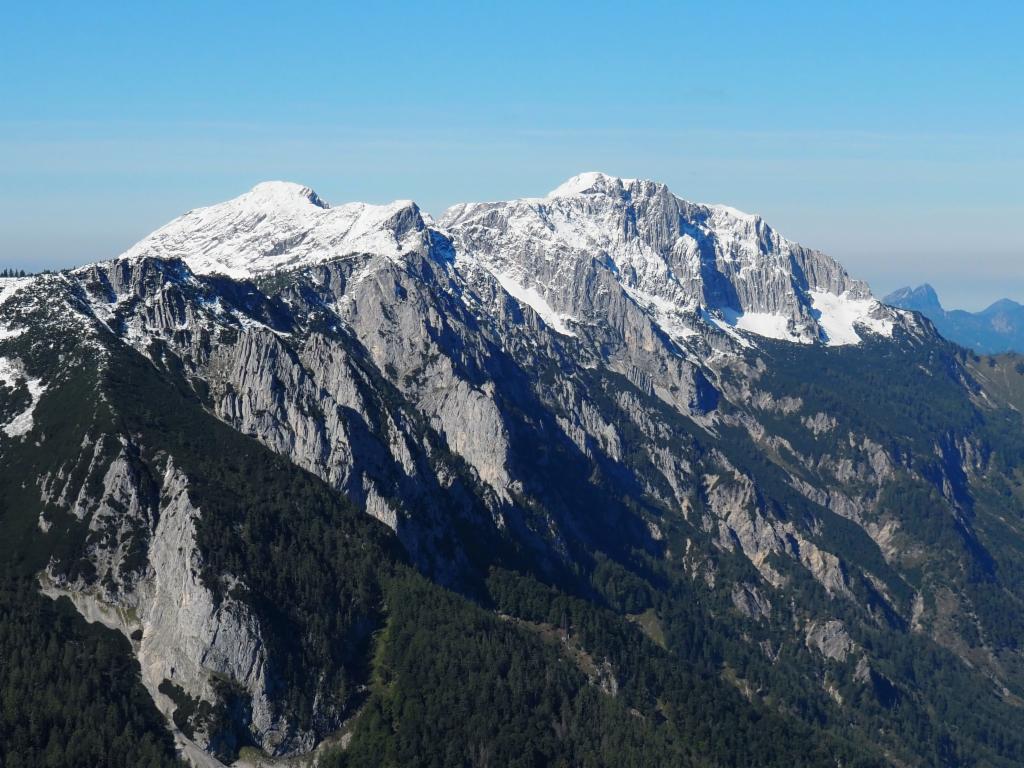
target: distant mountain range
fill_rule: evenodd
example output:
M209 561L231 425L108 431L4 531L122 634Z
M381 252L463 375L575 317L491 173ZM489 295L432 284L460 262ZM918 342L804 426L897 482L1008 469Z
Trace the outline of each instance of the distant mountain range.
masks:
M933 322L941 334L950 340L976 352L986 354L995 354L1009 351L1024 352L1024 305L1008 299L1001 299L982 311L975 313L962 310L945 310L931 284L924 284L916 288L904 287L886 296L884 302L892 306L920 312Z

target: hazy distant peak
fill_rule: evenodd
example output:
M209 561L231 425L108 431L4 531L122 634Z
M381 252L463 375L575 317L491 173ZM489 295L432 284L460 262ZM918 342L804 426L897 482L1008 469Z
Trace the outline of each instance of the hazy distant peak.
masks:
M926 310L933 311L943 311L938 295L930 284L924 283L915 288L903 287L891 293L884 298L884 303L902 308L925 312Z
M1007 312L1017 312L1024 310L1024 306L1018 302L1007 298L1003 298L994 302L979 314L988 315Z
M946 338L972 350L983 353L998 353L1008 351L1024 351L1024 305L1009 299L1000 299L981 312L974 313L963 310L947 310L943 308L934 289L926 283L916 288L905 287L885 296L885 303L899 308L917 311L929 318Z

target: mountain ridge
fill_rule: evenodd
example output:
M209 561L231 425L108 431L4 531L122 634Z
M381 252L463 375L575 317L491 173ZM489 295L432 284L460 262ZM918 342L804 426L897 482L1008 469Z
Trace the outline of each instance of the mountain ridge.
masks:
M569 318L595 309L579 297L566 295L574 286L565 284L566 269L588 270L589 264L564 265L555 290L550 289L554 275L544 283L517 273L541 267L522 254L515 264L481 259L481 217L504 216L506 227L520 227L522 240L536 247L535 237L549 231L544 247L559 250L565 259L586 260L597 255L631 301L642 303L658 324L681 339L708 323L724 330L810 343L848 344L860 342L856 324L874 333L889 334L896 319L872 297L865 283L851 279L836 261L783 239L758 217L725 206L692 204L674 196L665 185L650 181L625 180L592 171L571 178L543 198L527 198L507 203L467 203L450 207L435 224L428 223L412 200L376 206L353 202L331 209L308 187L285 182L263 183L234 200L189 212L151 234L123 254L123 259L149 255L184 258L196 272L215 272L250 278L275 270L303 266L368 250L397 259L430 231L457 241L456 254L471 252L478 263L498 277L506 288L562 332L570 333ZM577 283L603 279L610 275L571 275ZM471 247L458 247L475 237Z

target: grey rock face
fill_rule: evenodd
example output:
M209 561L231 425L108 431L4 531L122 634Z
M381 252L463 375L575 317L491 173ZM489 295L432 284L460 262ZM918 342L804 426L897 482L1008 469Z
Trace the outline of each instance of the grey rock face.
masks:
M816 545L807 535L791 522L781 521L768 514L760 500L757 487L753 480L731 467L726 458L721 456L719 461L728 474L704 476L704 496L708 514L704 521L705 530L716 533L718 545L725 550L739 549L759 571L766 581L776 587L785 586L786 580L771 563L771 556L781 554L798 561L830 594L848 594L848 588L839 558Z
M826 658L841 662L845 661L849 654L858 647L849 636L842 622L838 620L831 620L823 622L812 622L806 629L806 643L808 648L816 650Z
M162 482L160 519L149 551L149 568L145 590L135 598L143 633L138 653L144 675L151 684L168 679L196 698L217 703L218 697L213 684L217 675L241 685L251 698L253 729L262 746L269 754L311 747L313 739L311 734L291 734L280 714L276 715L268 694L267 659L259 624L246 607L230 596L218 602L198 578L202 563L195 546L195 521L201 511L193 506L188 497L188 480L170 462Z
M770 617L772 608L771 602L761 592L755 585L737 584L733 585L731 597L734 605L739 611L750 618L763 619Z

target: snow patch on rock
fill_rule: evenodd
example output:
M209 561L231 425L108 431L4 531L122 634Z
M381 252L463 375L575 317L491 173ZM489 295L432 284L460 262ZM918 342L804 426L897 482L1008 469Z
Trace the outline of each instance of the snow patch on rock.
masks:
M857 327L888 338L892 336L894 325L893 320L878 316L882 311L882 307L878 301L870 297L864 298L855 298L846 293L839 295L821 291L810 291L809 294L814 308L819 315L818 323L826 337L826 343L830 346L857 345L863 341Z
M23 288L31 284L37 278L33 277L22 277L16 278L10 277L8 278L0 278L0 305L4 304L12 297Z
M30 433L34 423L33 414L41 396L47 390L41 379L28 377L20 360L0 357L0 382L11 388L15 388L20 380L24 380L30 396L31 401L27 409L14 417L0 428L9 437L20 437Z
M737 313L726 310L724 312L727 321L735 328L767 338L799 342L805 341L807 337L801 337L794 333L789 318L777 314L758 312Z
M573 337L577 336L566 323L573 319L571 316L557 313L538 291L532 287L527 287L518 282L513 276L507 273L495 273L495 277L503 288L512 296L520 302L529 306L539 315L550 328L563 335Z

